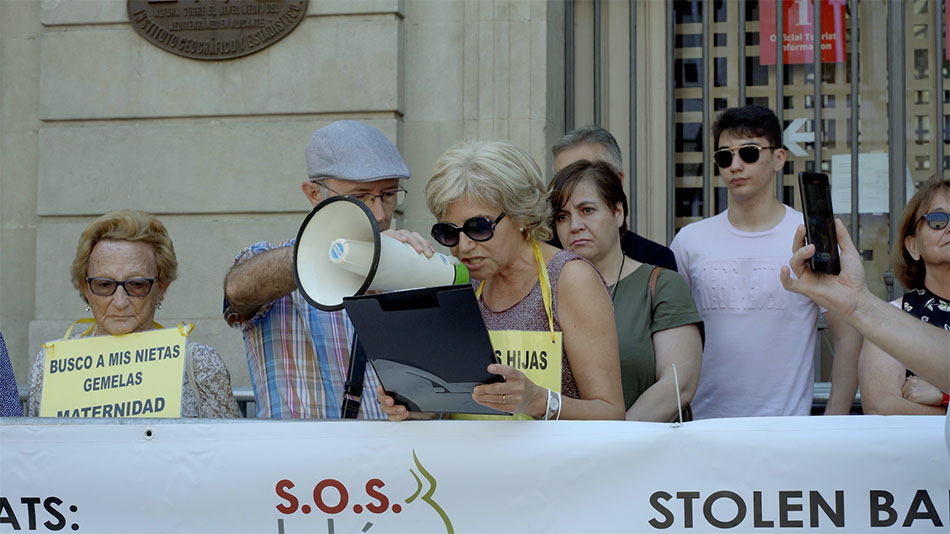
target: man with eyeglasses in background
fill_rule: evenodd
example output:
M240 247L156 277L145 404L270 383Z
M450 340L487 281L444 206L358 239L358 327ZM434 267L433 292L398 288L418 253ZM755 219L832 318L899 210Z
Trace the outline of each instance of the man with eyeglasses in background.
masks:
M295 238L275 245L265 242L255 243L238 254L225 280L224 316L230 326L242 330L254 389L258 418L339 418L353 338L353 327L344 310L329 312L319 310L308 303L295 284L293 255ZM401 182L410 178L409 170L394 144L379 130L362 122L346 120L335 122L314 132L305 150L309 179L302 183L302 191L312 206L331 196L349 195L364 203L371 211L381 231L413 246L416 251L430 257L435 251L424 238L414 232L389 230L395 209L405 194ZM377 376L366 368L359 418L385 419L376 399Z
M692 405L696 418L792 415L809 415L813 397L813 365L817 332L817 314L822 311L834 338L835 354L832 371L832 391L824 414L848 414L857 388L857 359L863 337L835 312L821 310L810 298L784 290L780 278L781 267L787 265L793 253L788 245L803 220L802 213L776 200L776 173L784 168L786 153L782 146L782 129L774 112L762 106L753 105L725 110L713 123L714 161L728 190L728 209L720 214L686 226L674 237L671 246L682 275L686 280L706 328L701 375Z
M587 160L592 162L603 161L613 165L622 181L624 177L622 166L622 154L615 137L606 129L596 126L587 126L567 132L551 149L554 156L553 171L555 175L562 169L579 160ZM621 237L621 247L624 255L637 261L676 271L677 267L674 256L670 249L631 231L626 231ZM564 247L558 242L556 233L551 244L560 248ZM633 213L637 206L628 206Z

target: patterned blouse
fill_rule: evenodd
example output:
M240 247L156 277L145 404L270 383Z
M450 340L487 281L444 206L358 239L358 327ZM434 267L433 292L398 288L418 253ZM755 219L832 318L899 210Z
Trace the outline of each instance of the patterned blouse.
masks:
M22 406L19 399L17 387L11 364L2 334L0 334L0 417L9 417L22 416Z
M902 309L907 312L925 322L937 327L941 327L946 330L950 330L950 302L938 296L929 290L925 288L923 289L914 289L904 294L902 301Z
M950 302L938 296L926 288L912 290L904 294L902 301L902 309L917 318L936 327L950 330ZM914 376L913 372L907 368L906 377Z
M204 418L239 418L241 415L232 391L230 375L222 358L214 349L206 345L194 343L186 343L186 351L194 366L196 388L201 399L200 416ZM42 394L42 384L45 361L45 348L41 348L31 368L30 377L30 393L28 407L28 417L39 417ZM183 373L182 394L182 417L199 417L198 404L188 380L188 373ZM82 332L71 335L70 340L83 336Z

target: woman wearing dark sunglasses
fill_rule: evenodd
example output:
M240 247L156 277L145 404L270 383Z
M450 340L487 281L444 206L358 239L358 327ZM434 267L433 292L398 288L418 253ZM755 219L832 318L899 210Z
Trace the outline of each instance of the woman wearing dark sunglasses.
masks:
M948 222L950 207L950 180L929 179L923 185L906 206L901 218L899 239L895 244L891 255L892 267L904 287L911 288L903 297L891 303L934 327L950 330L950 226ZM912 373L896 359L871 342L866 340L860 355L859 370L862 404L865 413L889 415L903 414L908 415L945 414L950 396Z
M476 289L479 305L500 362L489 366L488 371L502 376L504 381L475 387L473 397L477 403L506 412L541 419L623 419L624 414L616 333L611 305L605 283L591 263L570 252L559 250L544 243L551 238L551 209L538 166L524 149L504 141L468 141L452 147L438 160L426 189L427 204L438 221L432 228L432 237L445 246L468 267ZM409 412L379 390L380 404L391 420L409 419Z
M141 211L119 210L105 214L93 221L81 234L71 269L72 282L94 316L89 328L70 328L65 338L119 335L150 330L157 325L153 320L168 287L177 277L177 260L171 239L162 223L152 215ZM183 417L207 417L218 418L241 417L232 391L229 372L221 356L210 346L189 342L186 346L186 372L183 377L181 409ZM41 348L31 369L28 416L39 416L46 351Z

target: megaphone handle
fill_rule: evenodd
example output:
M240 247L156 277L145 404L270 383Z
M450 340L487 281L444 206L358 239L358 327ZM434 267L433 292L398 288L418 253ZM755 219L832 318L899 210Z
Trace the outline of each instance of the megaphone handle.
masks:
M357 336L354 331L354 338L350 350L349 368L347 378L344 384L344 391L343 400L341 408L341 419L356 419L357 417L361 401L367 356L365 351Z

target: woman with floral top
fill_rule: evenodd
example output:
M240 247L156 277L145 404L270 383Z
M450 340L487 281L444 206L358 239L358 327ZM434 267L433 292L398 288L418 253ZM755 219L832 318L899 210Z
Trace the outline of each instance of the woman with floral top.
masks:
M912 289L891 303L934 327L950 330L950 214L950 180L933 178L924 183L905 208L900 223L900 240L895 244L891 259L895 273L903 286ZM888 415L946 415L949 395L921 379L890 355L866 339L860 356L859 373L862 403L865 413ZM950 353L944 355L950 359Z

